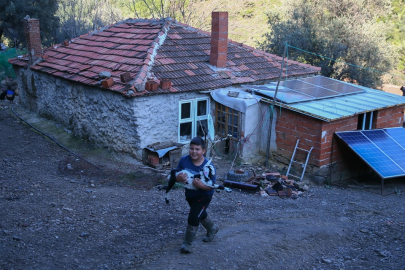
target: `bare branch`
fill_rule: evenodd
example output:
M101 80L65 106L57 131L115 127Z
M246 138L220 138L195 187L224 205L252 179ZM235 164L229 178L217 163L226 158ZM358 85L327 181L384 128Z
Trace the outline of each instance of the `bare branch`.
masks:
M126 6L132 13L133 11L136 18L140 18L140 14L138 12L136 7L137 1L138 0L130 0L129 2L125 2L124 6Z
M147 8L149 9L150 13L150 15L153 17L151 18L155 18L155 15L153 10L146 1L147 0L142 0ZM153 3L153 0L152 1Z

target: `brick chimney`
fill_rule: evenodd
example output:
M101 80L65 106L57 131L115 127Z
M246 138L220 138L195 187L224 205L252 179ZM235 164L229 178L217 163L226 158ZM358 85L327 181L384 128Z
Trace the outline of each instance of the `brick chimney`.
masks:
M211 39L210 64L219 68L226 68L227 55L228 33L228 12L212 12L212 18Z
M39 20L37 19L32 18L32 19L27 15L23 20L24 26L24 30L27 44L28 48L28 52L30 61L31 64L35 59L35 56L41 54L42 54L42 48L40 34Z

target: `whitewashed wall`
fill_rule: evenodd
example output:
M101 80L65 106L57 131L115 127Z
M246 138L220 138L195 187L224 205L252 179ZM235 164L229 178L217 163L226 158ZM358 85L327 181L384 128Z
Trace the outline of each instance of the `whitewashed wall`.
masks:
M99 146L108 147L116 151L130 153L140 160L142 156L142 149L151 143L172 141L176 143L178 139L179 111L179 101L192 99L200 97L207 97L207 94L193 93L176 93L155 95L128 99L117 93L66 80L43 73L21 68L16 70L18 77L21 104L28 109L37 113L42 116L53 120L72 130L74 134L87 139Z
M261 120L262 116L266 109L269 104L261 102L259 104L255 104L251 106L247 107L246 114L241 113L240 130L244 133L246 137L253 133L257 133L250 136L248 141L251 143L246 142L242 150L239 154L241 154L240 157L244 162L255 162L261 159L266 156L267 141L269 124L268 120L270 116L269 109L267 111L264 117L266 118L256 130L255 129ZM275 126L276 122L275 120L272 126L271 147L271 151L277 151ZM212 115L214 119L214 125L216 120L215 117L215 101L211 101L212 111ZM224 147L224 143L217 147L219 148ZM278 112L275 111L275 118L276 120Z
M171 93L138 98L134 98L133 109L138 120L137 123L137 129L139 134L143 134L141 148L152 143L169 141L178 142L179 112L179 101L188 100L210 96L207 94L201 94L197 92L191 92L189 93Z
M246 143L244 149L243 147L242 156L244 161L249 161L253 162L266 156L267 141L268 135L269 122L270 112L270 108L266 109L269 104L262 103L256 104L248 107L245 115L245 119L243 128L245 135L245 137L249 136L249 142L251 143ZM275 121L272 126L271 147L272 151L276 151L277 148L275 140L276 136L275 129ZM275 112L275 117L277 116L277 112ZM263 112L265 114L263 117Z

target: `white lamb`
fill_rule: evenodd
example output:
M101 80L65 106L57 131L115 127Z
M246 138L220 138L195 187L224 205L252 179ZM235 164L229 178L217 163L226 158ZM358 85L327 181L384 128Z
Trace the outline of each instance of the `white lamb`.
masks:
M192 190L197 190L197 188L193 186L192 182L193 182L194 178L199 178L203 184L214 189L224 189L223 185L219 185L213 184L212 180L211 180L215 173L214 167L211 165L206 165L200 170L199 174L195 175L186 170L182 170L180 171L176 169L172 169L170 174L168 176L168 185L166 188L166 192L165 199L166 203L169 203L168 197L168 193L172 188L176 182L176 178L179 173L183 173L187 174L188 178L186 183L180 183L184 185L184 188Z

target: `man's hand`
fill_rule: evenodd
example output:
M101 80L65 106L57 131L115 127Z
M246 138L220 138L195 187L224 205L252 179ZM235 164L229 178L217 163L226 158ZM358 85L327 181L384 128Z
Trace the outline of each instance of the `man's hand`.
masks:
M188 175L185 173L179 173L176 177L176 182L186 183L188 178Z
M200 178L194 178L193 183L192 181L193 186L199 189L207 191L212 190L212 188L205 185L201 182Z

